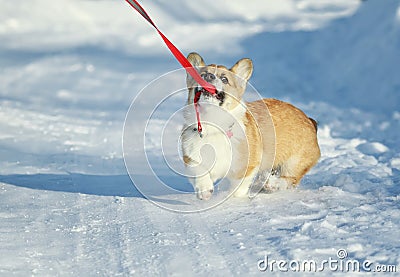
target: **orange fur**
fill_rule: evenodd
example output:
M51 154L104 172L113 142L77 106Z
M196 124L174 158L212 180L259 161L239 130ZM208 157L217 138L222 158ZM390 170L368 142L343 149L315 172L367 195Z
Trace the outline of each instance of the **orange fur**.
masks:
M320 156L320 151L317 140L316 128L313 121L309 118L299 109L288 103L274 99L264 99L246 104L249 110L253 115L261 130L263 143L263 157L270 157L275 150L275 156L272 168L282 167L281 177L290 179L293 185L298 184L302 178L317 162ZM271 159L266 158L260 169L266 169L271 168ZM265 109L268 109L272 119L274 131L271 125L271 118L266 117ZM248 140L255 140L252 137L252 132L247 132Z

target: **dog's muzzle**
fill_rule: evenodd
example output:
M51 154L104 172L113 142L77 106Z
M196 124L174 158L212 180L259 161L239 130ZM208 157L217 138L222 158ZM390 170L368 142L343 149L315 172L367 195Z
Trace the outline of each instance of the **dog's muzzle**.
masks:
M215 94L214 95L208 92L208 91L201 87L196 87L195 90L195 95L198 95L196 94L201 93L205 98L206 99L211 97L215 97L218 101L219 99L219 105L220 107L223 103L225 99L225 92L217 90Z

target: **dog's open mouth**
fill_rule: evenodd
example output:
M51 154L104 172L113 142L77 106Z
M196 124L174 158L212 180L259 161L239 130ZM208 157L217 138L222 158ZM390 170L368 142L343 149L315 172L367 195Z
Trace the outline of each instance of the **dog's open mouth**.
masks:
M220 107L223 103L225 99L225 92L217 90L215 94L214 95L209 92L203 88L198 86L198 87L195 88L195 94L196 96L199 92L200 93L203 95L204 99L208 99L212 97L214 97L219 101L219 105Z

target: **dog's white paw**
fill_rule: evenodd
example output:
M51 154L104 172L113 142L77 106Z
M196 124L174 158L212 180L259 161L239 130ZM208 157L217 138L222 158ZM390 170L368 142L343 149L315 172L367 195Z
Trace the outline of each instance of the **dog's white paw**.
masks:
M284 190L288 189L292 187L286 179L274 176L275 175L271 175L268 180L264 187L265 190L271 192L277 191L280 190Z
M207 175L200 177L195 178L194 183L194 187L197 198L201 200L209 200L211 197L214 191L214 186L212 181L209 175L207 173Z
M199 200L209 200L211 197L214 191L213 187L212 189L204 190L200 191L202 190L196 189L196 195Z

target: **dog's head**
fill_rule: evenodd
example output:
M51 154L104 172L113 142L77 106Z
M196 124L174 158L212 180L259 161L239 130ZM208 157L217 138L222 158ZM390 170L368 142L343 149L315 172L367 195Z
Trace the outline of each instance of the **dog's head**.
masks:
M189 62L197 69L204 80L215 86L217 90L215 95L212 95L200 87L190 75L187 76L187 86L189 91L188 104L192 104L196 93L201 90L200 101L203 101L216 104L229 111L234 109L239 104L246 89L247 83L253 72L253 65L251 60L246 58L240 60L233 66L229 69L222 65L216 65L214 64L206 65L202 57L196 53L189 53L188 58Z

